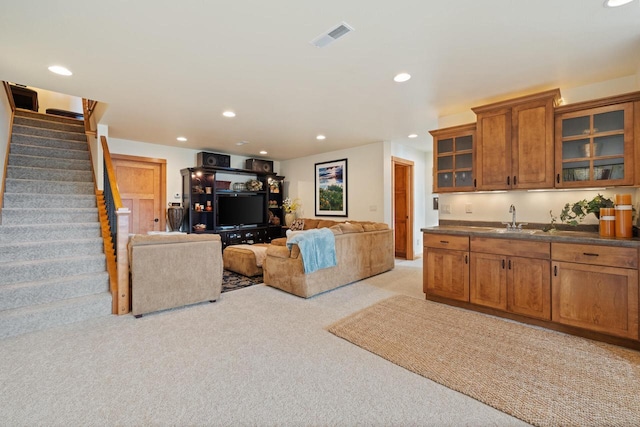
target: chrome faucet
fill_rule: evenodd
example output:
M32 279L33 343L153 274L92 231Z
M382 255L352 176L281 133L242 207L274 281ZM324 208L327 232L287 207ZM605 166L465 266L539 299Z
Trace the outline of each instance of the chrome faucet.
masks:
M516 209L514 205L512 204L511 204L509 209L509 213L512 213L512 219L511 228L515 228L517 227L516 222Z
M506 222L502 222L502 224L505 224L507 228L507 231L511 231L515 232L522 231L522 227L523 225L527 225L529 223L525 223L517 224L516 219L516 207L512 204L511 204L508 212L512 214L512 222L510 223Z

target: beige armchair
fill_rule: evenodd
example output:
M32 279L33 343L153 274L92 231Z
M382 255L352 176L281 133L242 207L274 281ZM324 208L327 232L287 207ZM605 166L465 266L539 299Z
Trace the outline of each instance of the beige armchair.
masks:
M129 252L131 276L132 314L138 317L145 313L187 305L205 301L215 301L220 297L222 286L223 268L220 236L211 234L177 234L135 235L131 237L128 248Z

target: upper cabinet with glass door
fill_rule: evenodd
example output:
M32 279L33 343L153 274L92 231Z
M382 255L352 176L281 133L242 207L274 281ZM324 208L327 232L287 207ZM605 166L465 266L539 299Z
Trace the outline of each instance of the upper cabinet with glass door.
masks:
M465 191L474 191L473 155L475 146L476 123L471 124L463 125L430 131L434 141L433 193Z
M632 185L634 179L633 102L622 102L611 105L613 98L599 102L608 101L609 105L597 107L597 101L558 107L556 111L556 188L574 188L596 186ZM584 108L592 105L595 108Z

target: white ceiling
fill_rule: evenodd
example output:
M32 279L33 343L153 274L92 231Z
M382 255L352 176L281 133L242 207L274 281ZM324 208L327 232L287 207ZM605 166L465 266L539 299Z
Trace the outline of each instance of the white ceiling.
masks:
M427 131L437 127L437 117L459 113L489 101L556 87L572 87L640 73L640 0L616 9L603 8L603 0L464 0L436 2L431 0L382 1L378 0L240 0L234 1L176 0L57 0L40 1L4 0L0 11L0 79L102 101L110 106L101 121L109 126L110 137L281 160L381 141L395 141L430 150L431 139ZM309 41L344 20L356 30L323 49L310 46ZM59 77L46 70L51 64L62 64L73 71L73 77ZM412 79L402 85L391 80L400 71L412 73ZM227 109L235 110L237 117L228 120L220 114ZM190 140L181 144L174 139L181 134ZM320 132L328 137L324 142L315 141ZM413 141L406 137L412 132L420 135ZM242 147L235 145L239 141L250 142ZM257 153L267 149L266 157Z

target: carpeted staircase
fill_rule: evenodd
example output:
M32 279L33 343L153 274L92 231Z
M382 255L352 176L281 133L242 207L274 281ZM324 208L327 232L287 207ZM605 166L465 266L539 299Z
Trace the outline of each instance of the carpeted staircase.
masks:
M9 156L0 229L0 339L54 326L110 315L112 304L89 155L82 121L21 110L16 110Z

